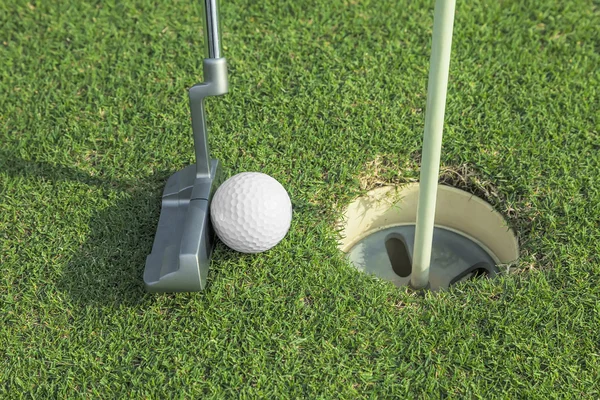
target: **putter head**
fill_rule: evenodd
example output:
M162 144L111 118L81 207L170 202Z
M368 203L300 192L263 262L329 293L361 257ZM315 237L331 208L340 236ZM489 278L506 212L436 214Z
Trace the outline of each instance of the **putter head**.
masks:
M191 165L171 176L168 180L163 192L160 218L151 253L147 256L144 277L145 288L150 292L182 292L199 291L205 288L215 236L210 219L210 202L214 192L221 182L220 166L218 160L211 160L211 176L197 176L196 165Z

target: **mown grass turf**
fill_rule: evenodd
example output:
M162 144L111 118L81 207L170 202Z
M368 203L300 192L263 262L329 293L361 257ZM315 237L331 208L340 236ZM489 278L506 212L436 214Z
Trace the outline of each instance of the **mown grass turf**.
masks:
M344 205L373 182L415 180L423 126L433 8L433 1L231 0L222 2L223 43L230 70L231 94L207 102L212 154L223 162L228 176L243 171L261 171L273 175L288 189L294 205L294 220L288 236L273 251L248 257L217 246L207 291L199 294L149 295L142 288L142 273L159 216L161 191L168 176L194 161L186 88L202 79L201 12L196 1L13 1L0 2L0 308L0 397L9 398L342 398L425 397L535 398L600 397L600 172L599 157L600 10L596 1L458 1L442 163L445 169L466 168L494 191L490 200L519 229L523 258L498 280L466 284L448 292L420 296L355 272L337 251L334 223Z

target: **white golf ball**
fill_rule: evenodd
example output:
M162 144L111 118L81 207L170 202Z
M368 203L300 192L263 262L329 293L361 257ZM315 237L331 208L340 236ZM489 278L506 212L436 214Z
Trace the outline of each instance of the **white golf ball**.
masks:
M290 227L292 216L292 207L290 199L286 190L277 180L265 174L256 172L244 172L231 177L218 188L211 201L211 220L216 233L221 240L229 247L239 252L246 253L259 253L270 249L280 242L286 235Z

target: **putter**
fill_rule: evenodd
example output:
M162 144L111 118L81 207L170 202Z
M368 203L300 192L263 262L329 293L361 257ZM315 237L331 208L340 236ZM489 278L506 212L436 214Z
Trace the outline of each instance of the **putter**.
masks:
M215 236L210 219L210 203L212 196L222 180L219 161L210 158L204 109L204 99L209 96L218 96L228 93L228 83L226 59L222 57L219 28L218 0L203 0L205 48L205 58L203 62L204 82L195 85L188 90L195 150L196 164L175 173L169 178L163 191L160 217L151 253L147 256L143 278L146 290L150 292L185 292L200 291L205 288Z

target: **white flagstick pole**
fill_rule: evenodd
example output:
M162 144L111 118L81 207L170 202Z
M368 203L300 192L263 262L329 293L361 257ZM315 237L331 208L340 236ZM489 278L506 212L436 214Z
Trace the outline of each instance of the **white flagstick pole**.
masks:
M436 0L434 15L432 48L431 52L424 137L420 177L419 200L417 212L414 252L412 266L411 285L418 290L428 286L435 213L438 181L447 88L455 7L455 0Z

